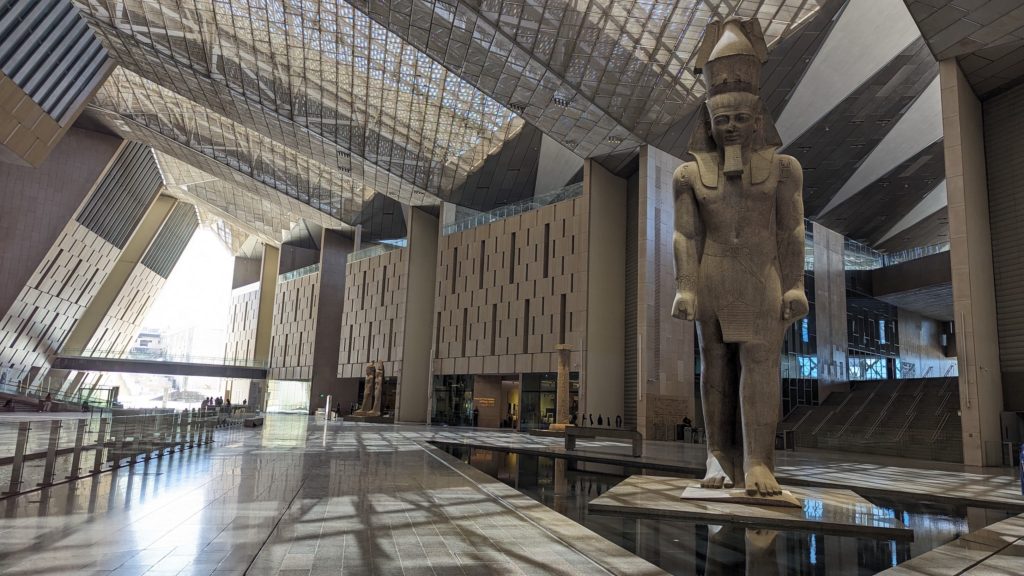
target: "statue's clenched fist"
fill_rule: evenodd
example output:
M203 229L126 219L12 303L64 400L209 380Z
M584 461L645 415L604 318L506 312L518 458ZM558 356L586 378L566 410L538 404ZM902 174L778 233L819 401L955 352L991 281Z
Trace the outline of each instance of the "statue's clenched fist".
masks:
M696 296L693 292L687 291L678 291L675 296L672 308L672 316L675 318L690 321L695 320L696 314Z
M803 290L789 290L783 294L782 309L782 316L784 321L790 322L798 320L808 314L809 306L806 296Z

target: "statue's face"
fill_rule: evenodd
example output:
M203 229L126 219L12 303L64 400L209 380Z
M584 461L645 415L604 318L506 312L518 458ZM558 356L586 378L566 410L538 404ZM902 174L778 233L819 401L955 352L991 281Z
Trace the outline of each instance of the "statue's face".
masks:
M749 94L724 94L711 98L708 103L713 140L720 146L745 145L750 143L758 127L758 121L755 107L756 99Z

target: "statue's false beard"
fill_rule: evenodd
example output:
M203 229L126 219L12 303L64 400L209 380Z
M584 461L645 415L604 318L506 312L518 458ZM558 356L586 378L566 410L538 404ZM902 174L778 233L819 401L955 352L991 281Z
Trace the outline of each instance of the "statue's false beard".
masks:
M726 177L742 177L744 170L744 165L742 149L742 145L736 144L724 146L723 153L723 171Z

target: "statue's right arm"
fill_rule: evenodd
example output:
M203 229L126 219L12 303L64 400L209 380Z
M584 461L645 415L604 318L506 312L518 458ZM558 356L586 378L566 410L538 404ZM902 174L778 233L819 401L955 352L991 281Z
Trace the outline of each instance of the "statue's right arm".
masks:
M692 183L689 174L693 173L688 167L693 163L686 163L677 168L673 178L673 187L675 211L674 249L677 291L671 315L687 320L695 320L697 279L700 261L700 244L703 238L703 229L699 216L698 207Z

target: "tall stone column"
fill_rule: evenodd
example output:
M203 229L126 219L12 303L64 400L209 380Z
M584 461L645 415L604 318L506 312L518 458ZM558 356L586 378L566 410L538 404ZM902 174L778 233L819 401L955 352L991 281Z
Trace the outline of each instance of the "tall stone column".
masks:
M1000 368L985 152L981 105L956 61L952 59L939 62L949 220L950 253L959 371L964 463L970 465L999 465L1001 461L1000 413L1004 404Z
M695 414L694 322L671 318L671 307L676 287L673 245L675 208L672 187L673 174L683 160L647 144L640 148L639 174L628 182L626 284L626 314L625 403L622 412L625 428L635 428L650 440L672 440L675 436L675 426Z
M818 365L819 400L823 402L832 392L845 392L849 390L847 370L848 347L846 289L846 280L844 268L844 236L814 222L813 229L814 273L814 296Z
M570 411L570 379L571 345L560 344L555 347L557 355L556 405L555 422L550 426L550 430L564 430L569 425Z
M280 262L280 248L265 244L261 265L258 308L253 358L257 365L269 366L273 320L273 313ZM262 410L266 409L268 380L262 381L253 381L250 389L249 404Z
M586 305L588 310L583 368L581 375L580 410L594 416L613 417L623 413L627 398L624 387L625 364L626 284L623 272L626 261L626 239L627 181L610 172L593 159L586 159L584 165L584 207L585 229L581 234L583 257L587 258L587 278L585 286Z
M345 288L345 274L348 255L354 251L354 240L343 236L339 231L324 228L322 236L320 256L319 297L316 310L316 320L310 400L311 407L319 400L321 394L332 396L335 404L339 403L343 406L348 406L357 400L357 391L354 386L343 390L338 384L338 370L341 336L341 326Z
M406 208L406 219L408 234L408 288L406 294L401 372L395 374L399 383L396 391L395 422L425 422L429 419L428 402L431 387L430 373L433 327L434 289L438 255L439 219L417 208Z

